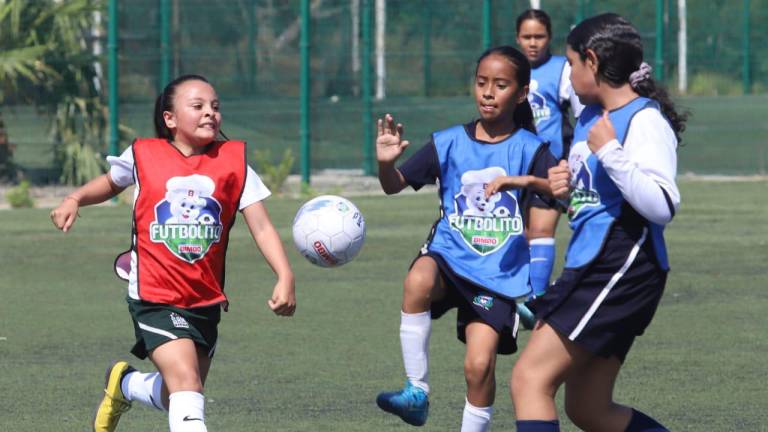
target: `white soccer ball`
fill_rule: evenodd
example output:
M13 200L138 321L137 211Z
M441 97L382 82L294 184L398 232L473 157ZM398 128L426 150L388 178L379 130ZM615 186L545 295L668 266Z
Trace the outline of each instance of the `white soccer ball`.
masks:
M365 237L365 222L361 213L353 203L342 197L331 195L322 195L307 202L298 210L293 223L293 236L295 245L301 254L313 264L323 267L338 267L350 261L357 256L363 245Z

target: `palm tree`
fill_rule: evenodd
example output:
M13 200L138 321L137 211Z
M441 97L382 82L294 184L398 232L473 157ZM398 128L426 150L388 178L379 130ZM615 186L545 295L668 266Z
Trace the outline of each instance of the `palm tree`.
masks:
M6 95L15 95L20 85L26 80L29 84L38 85L54 71L39 61L46 50L45 46L28 38L21 30L23 2L19 0L0 0L0 105L6 101ZM16 168L13 162L13 153L14 147L11 143L0 112L0 180L14 180L16 176Z
M103 147L107 118L95 66L97 59L88 48L91 42L89 38L93 24L93 12L103 8L102 0L0 0L0 101L12 94L15 99L33 103L50 116L56 163L61 171L61 182L77 185L98 174L102 168L99 155L95 150ZM9 140L3 127L0 131L0 142Z

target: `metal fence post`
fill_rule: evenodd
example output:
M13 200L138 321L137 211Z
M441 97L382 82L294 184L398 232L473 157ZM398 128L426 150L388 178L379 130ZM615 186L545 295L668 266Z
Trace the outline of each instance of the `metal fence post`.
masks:
M750 36L750 0L743 0L743 53L742 74L743 94L751 94L751 68L750 59L751 55Z
M492 39L492 0L484 0L483 5L482 29L483 33L483 49L487 49L491 47Z
M300 57L300 136L301 162L300 166L302 179L302 183L309 186L310 180L311 155L310 148L310 17L311 17L309 0L301 0Z
M429 98L432 77L431 76L431 12L431 0L423 0L422 13L422 26L424 30L423 41L423 76L424 96Z
M365 175L374 175L372 144L373 146L372 114L372 88L371 84L372 68L370 59L371 55L371 45L372 39L371 0L362 0L362 14L361 18L362 36L362 48L361 63L362 69L361 86L362 108L363 146L362 152L363 158L363 171Z
M171 64L170 45L170 31L171 11L170 0L160 0L160 74L158 84L159 92L162 92L165 86L170 80L170 68Z
M655 9L656 25L654 67L654 78L658 81L664 81L664 0L656 0L656 7Z
M255 79L257 67L256 62L256 51L257 23L255 13L256 4L255 0L250 0L247 7L248 29L247 54L248 68L248 76L246 80L249 94L255 92Z
M108 59L108 102L110 131L109 136L109 149L111 155L118 155L119 150L118 146L119 138L119 108L118 65L118 7L117 0L109 0L108 9L108 39L107 43Z

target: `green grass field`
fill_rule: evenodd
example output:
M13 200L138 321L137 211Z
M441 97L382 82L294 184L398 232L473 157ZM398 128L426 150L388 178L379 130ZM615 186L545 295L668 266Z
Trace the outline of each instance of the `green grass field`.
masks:
M399 197L360 197L354 199L367 218L368 238L360 257L346 267L326 270L310 266L290 245L290 223L300 201L270 198L268 204L273 220L286 242L297 277L298 311L293 319L274 317L265 305L274 280L240 220L233 231L227 271L227 290L233 303L220 328L220 343L206 390L208 428L213 431L403 431L412 429L394 417L380 412L373 401L378 391L400 387L404 379L399 351L398 328L402 278L436 214L436 196L427 192ZM765 197L767 182L683 182L683 207L667 231L673 269L656 319L631 352L617 384L617 399L655 415L675 431L768 431L766 376L768 281L765 264L768 260L768 207L759 197ZM74 230L66 235L53 229L45 209L0 211L0 398L3 408L0 431L86 431L100 394L104 369L113 359L127 359L143 370L152 366L128 357L134 334L124 300L125 286L110 272L114 256L128 245L130 224L128 206L85 208ZM453 312L433 325L431 357L432 409L424 431L458 430L464 400L463 345L456 340ZM498 390L493 430L513 430L515 421L506 383L516 356L505 356L497 362ZM138 405L121 420L120 431L167 431L166 416ZM568 230L561 226L559 246L565 244ZM564 419L563 431L576 430Z
M768 174L768 128L764 120L768 112L768 95L679 98L679 105L692 113L679 154L679 173L738 175ZM224 123L223 128L229 137L247 140L251 149L270 149L274 157L281 156L284 148L292 148L297 159L294 170L299 169L299 105L296 99L257 98L222 101ZM313 99L311 119L312 168L362 168L364 140L359 100L343 99L337 103ZM405 125L407 138L412 141L410 152L420 147L432 131L470 120L476 113L472 100L467 96L450 98L390 98L374 105L374 115L390 112ZM53 164L52 148L46 130L46 120L27 107L3 108L3 114L11 142L17 144L16 161L27 172L27 176L38 182L56 181L49 172ZM152 136L151 117L151 103L141 104L125 104L120 107L121 122L132 128L138 136Z

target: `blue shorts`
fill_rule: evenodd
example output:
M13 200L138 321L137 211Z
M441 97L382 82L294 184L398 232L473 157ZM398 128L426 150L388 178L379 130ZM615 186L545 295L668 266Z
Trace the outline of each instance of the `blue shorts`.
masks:
M457 308L457 338L466 344L466 326L473 321L481 321L490 326L499 333L499 344L496 353L505 355L515 353L517 349L516 339L519 321L517 315L515 302L501 297L485 289L462 278L455 273L440 255L428 252L419 256L429 256L435 260L438 265L440 274L446 285L446 294L444 298L431 302L431 313L432 319L438 319L453 307Z
M643 227L627 230L617 224L613 227L603 248L595 260L587 266L577 269L564 269L561 275L548 290L546 294L532 301L532 306L536 311L537 318L543 320L561 334L596 355L608 358L614 356L623 362L636 337L642 334L652 320L664 290L667 274L657 263L649 236L639 245ZM634 247L636 255L631 254Z

